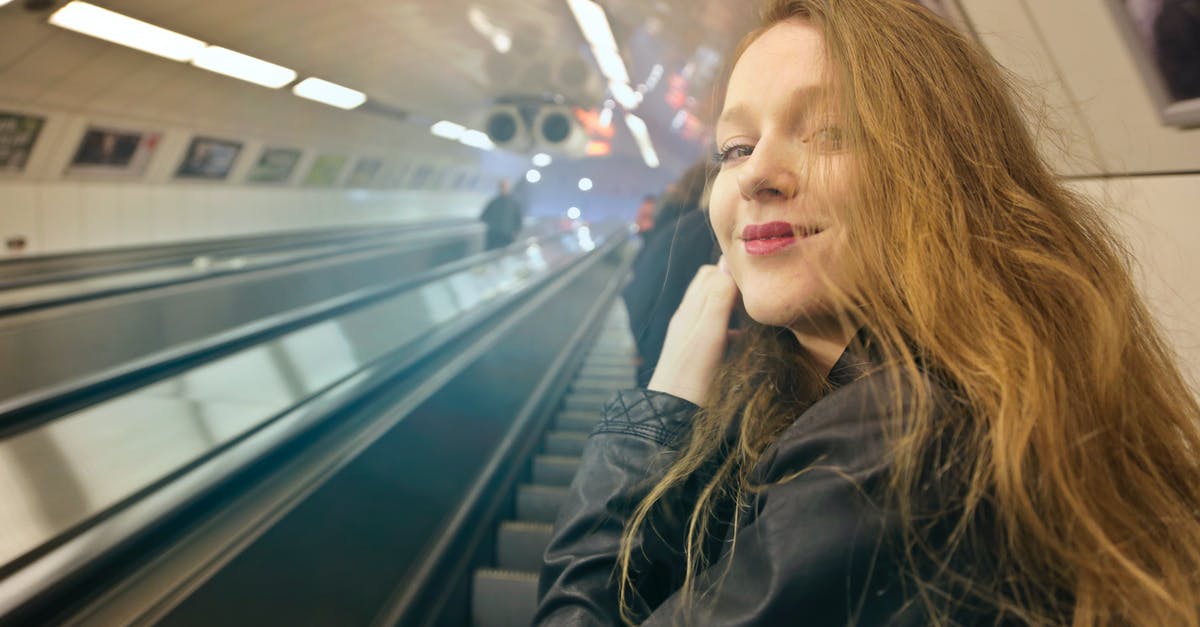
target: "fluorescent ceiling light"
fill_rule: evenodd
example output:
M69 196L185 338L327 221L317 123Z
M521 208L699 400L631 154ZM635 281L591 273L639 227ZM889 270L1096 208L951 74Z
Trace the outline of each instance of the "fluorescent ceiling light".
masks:
M297 79L297 73L293 70L218 46L209 46L203 50L192 60L192 64L197 67L271 88L276 89L288 84Z
M627 110L632 110L637 108L642 101L642 95L625 83L615 82L611 82L609 86L613 99L620 103L623 108Z
M346 87L317 78L310 77L294 86L292 91L298 96L347 110L361 106L367 99L366 94Z
M495 146L486 133L478 130L468 129L459 140L462 144L475 148L483 150L493 150Z
M502 54L506 54L511 49L512 43L512 39L510 35L504 32L497 32L490 38L495 49Z
M66 5L51 15L48 21L54 25L122 45L182 62L190 61L206 47L205 42L77 0Z
M460 139L467 130L464 126L447 120L443 120L433 124L430 130L433 135L443 138L456 141Z
M0 6L3 6L11 2L13 0L0 0Z
M615 50L593 49L593 53L601 72L608 80L623 83L629 83L630 79L623 60L620 54Z
M618 48L610 27L609 21L603 7L591 0L566 0L569 7L585 38L593 48L616 51Z
M532 162L534 166L541 167L546 167L552 164L552 158L549 154L543 153L537 153L532 158Z
M631 113L626 113L625 118L626 124L633 135L646 165L651 168L657 168L660 164L658 157L649 135L648 129L644 121L637 116Z
M430 130L433 135L446 139L459 142L465 145L482 150L493 150L496 146L484 132L466 127L448 120L442 120L431 126Z

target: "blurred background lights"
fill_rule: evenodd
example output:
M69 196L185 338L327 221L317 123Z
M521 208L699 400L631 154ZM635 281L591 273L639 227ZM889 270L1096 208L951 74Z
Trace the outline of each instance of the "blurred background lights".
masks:
M539 153L533 156L532 161L533 165L540 168L549 166L552 162L552 157L545 153Z
M584 177L579 180L578 186L581 191L590 191L593 187L593 182L590 178Z
M530 183L537 183L541 180L542 176L540 171L536 169L530 169L525 176L526 180Z
M572 220L576 220L580 218L581 214L580 209L576 207L570 207L567 211L567 217Z

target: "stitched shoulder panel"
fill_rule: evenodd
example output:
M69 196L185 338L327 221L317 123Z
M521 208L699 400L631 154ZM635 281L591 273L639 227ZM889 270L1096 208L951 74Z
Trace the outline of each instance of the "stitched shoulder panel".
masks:
M618 392L605 406L603 420L593 429L592 434L611 433L623 434L650 439L662 446L675 446L690 425L691 419L698 407L690 402L668 394L638 388Z

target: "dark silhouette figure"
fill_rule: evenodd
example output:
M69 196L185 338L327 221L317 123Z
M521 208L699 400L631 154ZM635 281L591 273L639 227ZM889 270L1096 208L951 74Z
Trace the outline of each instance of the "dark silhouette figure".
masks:
M490 250L507 246L513 243L523 224L523 212L519 202L510 191L509 182L502 178L499 185L499 193L488 202L479 218L487 226L485 250Z
M641 362L637 372L638 385L643 387L648 383L660 356L670 320L679 305L688 286L700 267L715 260L716 242L706 215L700 208L710 166L706 160L691 167L664 195L652 229L645 234L645 244L636 257L632 269L633 277L622 293Z

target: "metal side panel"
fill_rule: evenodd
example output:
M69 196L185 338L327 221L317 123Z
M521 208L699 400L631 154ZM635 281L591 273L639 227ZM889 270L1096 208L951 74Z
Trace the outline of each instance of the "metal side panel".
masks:
M0 401L91 375L158 351L278 313L327 299L362 287L410 276L459 258L472 249L471 237L427 238L387 252L366 252L333 261L312 262L246 275L228 277L102 299L0 318L0 377Z

